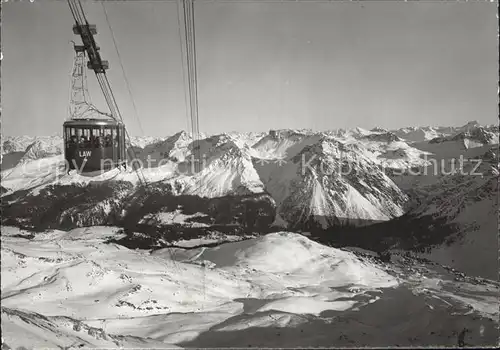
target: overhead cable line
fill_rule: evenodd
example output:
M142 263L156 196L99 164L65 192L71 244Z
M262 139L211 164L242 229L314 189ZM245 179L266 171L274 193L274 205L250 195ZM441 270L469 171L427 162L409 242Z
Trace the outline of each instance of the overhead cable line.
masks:
M105 18L109 28L113 42L121 68L123 75L128 91L133 107L135 115L137 121L142 135L144 136L143 128L139 117L137 108L131 89L129 81L127 77L118 47L112 27L110 23L107 11L103 0L101 3L104 12Z
M194 167L196 173L199 173L201 168L201 158L199 125L198 108L197 83L196 58L196 50L194 16L194 4L193 0L182 0L183 2L184 23L186 47L187 73L188 79L189 101L191 120L193 143Z
M179 5L180 0L176 0L177 16L178 28L178 32L180 47L181 59L182 75L184 84L186 84L187 79L186 70L184 63L184 58L186 57L184 53L184 47L182 35L181 14L181 8ZM189 131L191 128L191 123L189 114L190 114L188 98L188 91L184 90L184 96L185 110L186 114L185 115L187 122L187 130Z
M122 123L124 123L120 110L118 106L105 71L107 68L107 62L103 61L99 53L99 49L93 37L93 32L96 29L90 26L85 16L83 8L80 0L67 0L72 14L75 20L78 31L82 38L83 43L87 52L90 67L94 70L95 74L111 113L111 118ZM136 166L136 153L132 146L131 139L126 128L124 128L125 132L125 137L128 139L130 146L126 151L131 150L134 156L133 155L132 168L136 171L139 181L142 185L147 186L147 182L141 168ZM111 27L109 20L107 24Z

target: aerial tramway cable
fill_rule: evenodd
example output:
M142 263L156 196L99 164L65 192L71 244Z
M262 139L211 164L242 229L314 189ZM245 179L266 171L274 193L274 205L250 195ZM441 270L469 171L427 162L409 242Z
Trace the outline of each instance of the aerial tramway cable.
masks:
M192 151L194 170L195 174L199 174L201 170L201 158L199 124L198 105L197 82L196 59L196 46L195 35L194 12L194 0L181 0L183 3L184 25L186 48L187 75L188 80L189 102L189 109L193 141L192 146ZM205 265L203 262L202 277L203 294L206 298L206 272ZM198 176L197 179L199 188L202 180L202 176ZM181 55L182 53L182 44L181 46Z
M186 48L187 74L188 81L189 101L189 105L193 142L193 151L195 172L199 174L201 167L201 158L199 126L198 107L197 84L196 57L195 24L194 26L194 4L193 0L182 0L183 5L184 25Z
M128 91L133 107L135 115L137 121L142 135L144 136L144 132L143 129L138 113L137 108L131 89L129 81L127 77L123 63L118 48L113 30L109 20L108 14L106 8L104 4L104 2L101 2L105 17L107 23L111 34L114 46L117 53L118 58L122 71L123 75Z
M131 89L121 57L115 37L108 15L107 11L105 7L104 2L101 3L104 12L105 18L109 28L113 42L122 71L122 72L134 110L134 114L139 126L141 134L144 136L144 132L138 113L134 98ZM113 101L121 120L123 123L123 119L119 111L117 103L111 90L109 88L109 94ZM128 133L127 129L125 129L126 135L130 143L130 148L133 154L134 159L136 159L137 155L135 151L132 147L131 139ZM140 179L143 183L147 185L147 181L141 169L140 172L143 179ZM106 84L102 84L110 87L108 79L106 75L104 75L104 79L106 80Z
M144 134L133 95L130 86L121 57L115 38L111 24L108 17L106 9L103 2L102 5L105 16L113 41L114 45L121 67L122 71L133 106L136 118L139 124L141 130L141 134L145 135ZM116 106L117 115L119 115L121 120L123 120L114 96L107 77L104 73L101 79L102 85L101 87L106 93L113 102L113 105ZM140 181L146 185L144 189L148 188L146 179L140 167L137 173ZM174 266L179 272L181 271L176 262L174 256L172 249L169 247L167 248ZM131 139L128 133L127 129L124 130L130 143L130 148L134 155L134 159L136 159L136 153L131 144ZM142 180L139 176L140 173L142 177Z
M182 34L181 15L181 6L179 6L179 0L175 0L177 11L178 33L180 46L181 62L183 82L185 85L187 78L186 69L184 65L184 60L185 56L183 48L184 47L183 42ZM187 94L187 92L184 88L184 100L186 111L187 130L191 129L191 122L189 114L190 114L189 107L188 109L189 104Z
M111 118L115 120L119 119L123 124L124 122L105 71L104 63L101 58L96 44L93 37L92 31L84 13L83 7L80 0L68 0L69 6L81 36L89 60L94 70L95 74L111 113ZM143 185L147 187L147 182L141 168L137 168L135 160L137 157L135 150L133 149L131 139L127 129L125 127L125 137L128 139L130 146L127 150L131 150L133 154L132 168L136 172L139 180ZM119 56L118 48L115 45L115 47ZM108 23L109 27L111 28L109 21Z
M199 141L200 141L198 108L196 58L195 26L194 21L194 0L177 0L182 1L183 7L186 50L187 74L189 97L189 110L193 141L193 150L195 173L200 172L201 153ZM94 70L99 84L109 108L113 119L119 119L123 124L123 119L105 71L104 64L101 59L87 20L80 0L68 0L71 12L80 31L81 31L83 43L87 50L89 61L97 66ZM142 132L142 126L137 111L137 109L116 42L114 34L104 4L102 4L105 16L121 66L123 75L131 98L135 114ZM147 184L141 169L135 169L139 179L143 184ZM131 146L131 140L126 128L125 131L126 135ZM130 148L136 158L135 150L131 147Z

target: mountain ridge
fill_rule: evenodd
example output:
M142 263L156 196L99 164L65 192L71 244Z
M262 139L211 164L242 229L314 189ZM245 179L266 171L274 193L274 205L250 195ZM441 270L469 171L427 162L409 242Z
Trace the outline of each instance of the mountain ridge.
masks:
M365 247L370 244L378 249L434 247L441 249L448 238L463 232L462 236L490 230L485 218L474 230L466 223L467 213L459 223L443 213L458 208L456 202L462 198L463 213L477 205L472 196L462 190L491 185L498 175L498 127L471 122L461 127L414 127L389 130L378 128L367 130L361 128L320 132L308 130L271 130L266 133L225 133L203 137L197 143L185 130L165 138L134 139L132 144L139 160L148 165L141 170L147 180L151 191L150 198L142 191L136 174L132 171L112 171L92 177L74 173L66 175L62 162L60 142L55 138L11 138L4 141L2 171L3 224L39 229L56 228L72 229L80 226L116 225L126 228L131 236L134 230L154 236L148 244L156 244L168 234L177 239L184 230L191 237L200 237L213 231L244 235L283 229L321 234L329 243L342 242ZM473 159L482 163L477 169L483 177L449 171L460 158L466 159L465 169L470 172L474 167ZM160 217L171 217L175 211L189 219L190 223L161 223ZM478 202L490 203L498 189L490 186L491 195L483 196ZM60 203L65 210L57 212L49 209L53 203ZM359 233L338 234L339 230L350 232L364 227ZM201 163L201 171L195 171L195 162ZM440 196L443 203L434 208ZM493 218L491 213L483 211L487 218ZM191 218L196 212L204 215ZM361 232L371 232L367 238ZM422 138L416 140L415 131ZM435 239L427 239L430 233Z

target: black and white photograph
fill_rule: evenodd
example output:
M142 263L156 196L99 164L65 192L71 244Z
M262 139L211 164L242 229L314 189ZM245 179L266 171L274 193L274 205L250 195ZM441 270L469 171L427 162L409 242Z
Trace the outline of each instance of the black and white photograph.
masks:
M499 3L494 0L1 0L0 52L1 140L1 350L61 349L320 348L495 348L500 346L499 217Z

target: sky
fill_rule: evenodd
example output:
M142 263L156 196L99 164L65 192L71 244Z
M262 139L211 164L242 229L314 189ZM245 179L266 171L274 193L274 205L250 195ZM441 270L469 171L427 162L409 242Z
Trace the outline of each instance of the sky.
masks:
M196 42L200 131L209 134L233 131L263 131L286 128L322 130L357 127L372 128L376 126L386 128L432 125L461 125L472 120L485 124L497 123L498 47L497 4L486 1L470 2L405 2L381 1L359 2L310 2L278 3L197 1L195 5ZM82 1L89 22L97 25L96 41L101 48L101 56L110 62L108 77L130 134L138 136L165 136L189 129L183 68L177 6L175 1L136 1L110 1L105 6L133 97L129 93L101 3ZM2 135L52 135L61 133L62 124L68 116L70 77L74 54L70 40L81 41L72 31L73 19L66 1L56 0L10 1L2 5ZM98 108L107 110L95 77L90 70L88 84L93 101ZM137 116L132 101L136 104Z

